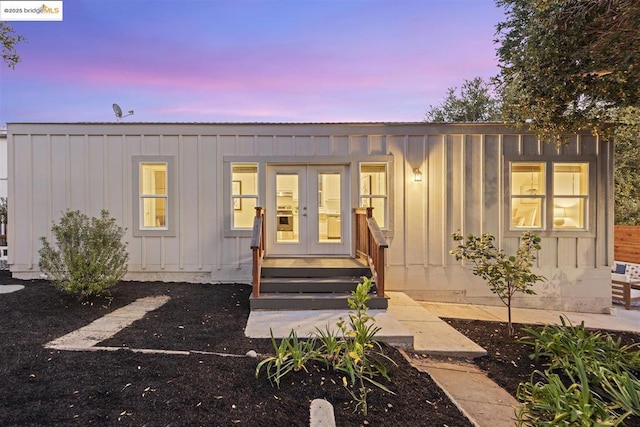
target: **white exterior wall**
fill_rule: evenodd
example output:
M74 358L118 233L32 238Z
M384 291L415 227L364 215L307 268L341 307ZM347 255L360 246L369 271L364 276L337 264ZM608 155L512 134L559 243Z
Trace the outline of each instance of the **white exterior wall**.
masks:
M126 228L130 255L128 279L209 282L249 282L251 267L250 237L240 236L225 237L223 207L225 200L223 163L230 158L249 161L310 163L322 161L351 164L352 208L357 204L357 162L377 156L392 156L390 230L386 233L390 243L387 258L387 290L401 290L420 300L501 304L484 283L447 253L455 245L450 236L459 229L466 233L492 232L507 251L514 252L519 240L505 225L505 156L539 156L544 159L581 158L585 156L595 160L597 183L590 196L595 204L595 220L589 232L544 233L537 269L550 280L536 286L537 296L518 297L513 305L606 313L611 303L609 267L613 255L612 146L589 135L572 136L569 145L559 149L502 126L471 124L157 124L114 123L108 124L9 124L9 173L11 269L15 277L38 277L39 236L50 236L51 224L67 209L78 209L89 215L98 215L105 208ZM133 237L132 232L132 155L175 155L177 176L177 224L175 237ZM423 182L413 182L413 168L422 169ZM264 169L260 176L260 203L264 205Z

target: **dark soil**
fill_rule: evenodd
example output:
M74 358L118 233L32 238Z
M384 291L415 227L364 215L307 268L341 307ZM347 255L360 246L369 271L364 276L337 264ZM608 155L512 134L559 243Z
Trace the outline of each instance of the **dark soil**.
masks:
M444 319L453 327L487 350L488 356L476 359L473 362L498 384L515 397L519 383L529 381L532 373L536 370L543 371L547 368L548 360L544 358L536 361L529 356L534 348L519 341L529 336L524 329L528 327L542 328L538 326L514 324L515 335L510 339L507 335L507 324L500 322L490 322L474 320L450 319ZM640 334L636 333L615 331L602 331L621 339L621 344L626 345L640 342ZM631 417L625 420L625 426L640 426L640 417Z
M246 285L204 285L177 283L123 282L113 289L111 299L103 298L83 303L58 291L46 281L22 281L11 279L6 272L0 272L0 284L24 284L26 289L0 296L0 426L47 425L225 426L230 425L261 426L309 426L309 403L316 398L325 398L334 405L338 426L471 426L469 422L427 375L416 370L394 349L385 347L385 351L398 365L390 367L391 382L384 382L396 395L374 389L369 396L369 414L365 417L359 413L340 376L319 365L286 377L279 388L271 385L263 373L257 380L254 374L258 360L243 356L251 349L263 355L273 351L269 340L246 338L243 332L249 312L250 287ZM513 394L518 382L527 380L532 370L540 366L528 360L528 349L505 335L504 325L487 322L448 320L455 327L490 351L488 356L475 362L495 380ZM62 351L45 349L43 345L141 297L168 294L170 302L99 345L122 348L117 351ZM189 355L133 353L126 348L193 351ZM626 339L639 341L638 334L625 334ZM223 353L242 357L226 357L209 353Z
M180 355L135 353L124 349L116 351L61 351L45 349L43 345L143 296L154 295L170 295L171 301L100 345L120 347L216 352L243 356L251 349L263 354L271 351L270 340L251 340L244 337L243 331L248 316L250 287L246 285L211 285L123 282L113 289L113 300L99 299L84 304L58 291L45 281L16 281L4 275L0 283L25 284L25 289L0 296L0 426L43 425L228 426L309 426L309 403L316 398L324 398L333 404L338 426L471 426L469 422L427 375L416 370L394 349L386 347L385 352L397 362L397 367L390 366L391 382L385 383L396 395L375 390L369 394L369 414L365 417L355 410L355 404L342 383L342 377L319 366L311 366L308 373L302 371L285 378L279 389L271 385L263 374L257 380L254 375L258 360L246 357L227 357L198 353Z

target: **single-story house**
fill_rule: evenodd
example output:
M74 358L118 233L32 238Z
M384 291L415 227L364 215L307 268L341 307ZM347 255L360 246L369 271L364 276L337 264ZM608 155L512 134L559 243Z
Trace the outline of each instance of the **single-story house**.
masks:
M125 228L130 258L127 279L202 282L251 282L252 269L251 234L256 206L265 207L266 257L354 256L353 208L373 207L373 215L389 244L385 261L386 290L402 291L417 300L500 305L483 281L474 276L469 265L455 260L448 252L456 245L450 236L458 229L465 233L493 233L501 248L513 254L524 230L535 230L543 239L535 270L548 280L535 286L536 295L516 297L513 306L607 313L611 305L611 267L613 259L613 144L587 132L569 136L567 145L560 147L540 141L531 133L496 124L386 123L125 123L8 123L9 214L10 268L15 278L39 278L39 237L50 236L51 225L69 208L97 217L104 208Z

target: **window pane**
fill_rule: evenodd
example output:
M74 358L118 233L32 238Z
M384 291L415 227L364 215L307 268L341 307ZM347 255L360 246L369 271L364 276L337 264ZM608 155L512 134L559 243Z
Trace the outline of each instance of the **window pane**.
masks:
M143 197L142 200L143 215L142 222L142 226L146 228L153 227L158 227L162 228L166 227L166 198L153 198Z
M233 228L252 228L255 215L255 208L257 205L257 198L237 198L233 197Z
M141 163L140 166L141 170L140 191L141 195L167 195L167 163Z
M554 163L553 187L555 196L582 195L588 195L588 163Z
M563 197L561 198L554 198L554 228L563 229L568 229L585 228L586 219L585 216L586 199L582 197L576 197L572 198L568 197Z
M528 163L512 163L511 168L511 195L533 196L545 194L545 163L526 162Z
M258 169L257 164L232 164L232 195L258 195Z
M231 164L231 196L232 228L252 228L255 215L255 209L258 201L257 197L258 187L258 168L257 164L253 163L242 164L242 163Z
M386 225L386 214L385 216L386 208L386 198L368 198L366 197L361 199L361 207L372 207L374 208L372 213L373 217L380 228L384 228Z
M544 215L543 206L543 199L539 197L534 198L514 197L512 199L512 217L511 226L516 229L535 228L542 228L543 223L542 220Z
M360 169L360 195L386 195L386 184L387 180L386 175L386 163L372 163L370 164L361 164Z

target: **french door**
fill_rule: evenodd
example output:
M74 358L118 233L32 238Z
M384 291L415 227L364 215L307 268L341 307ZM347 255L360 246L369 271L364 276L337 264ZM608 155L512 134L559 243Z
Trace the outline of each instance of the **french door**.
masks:
M267 255L350 255L350 211L348 166L344 165L269 165L267 169Z

